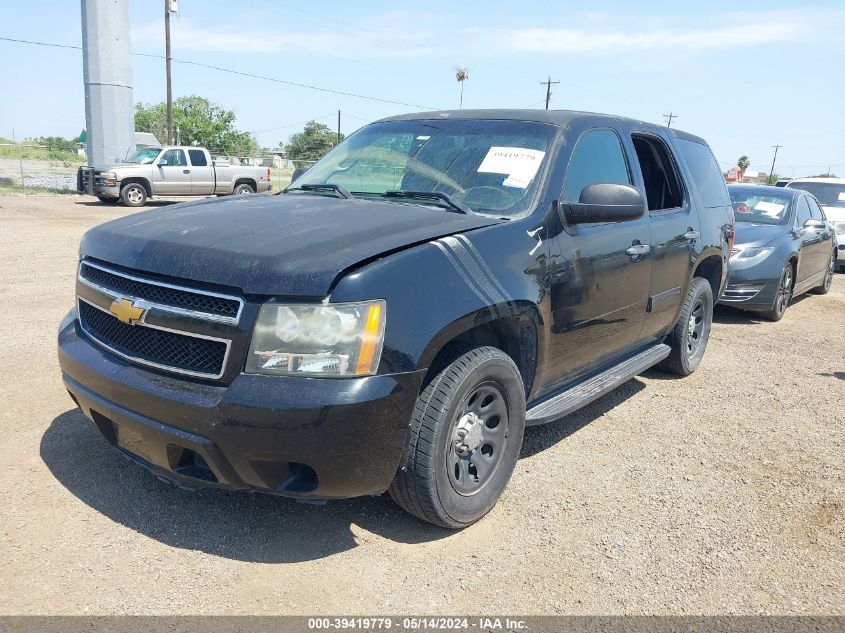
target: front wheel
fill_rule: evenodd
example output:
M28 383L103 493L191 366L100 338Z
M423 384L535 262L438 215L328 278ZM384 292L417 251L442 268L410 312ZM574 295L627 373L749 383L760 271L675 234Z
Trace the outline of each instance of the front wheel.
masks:
M708 281L698 276L691 281L679 319L665 342L671 347L670 355L658 364L659 369L682 376L686 376L694 372L702 360L709 338L712 321L714 300L711 287Z
M137 183L131 183L124 186L121 190L120 198L123 204L129 207L142 207L146 203L147 197L146 189L141 185Z
M771 309L761 313L765 319L775 322L781 320L792 298L794 273L792 262L788 261L785 265L779 282L775 298Z
M245 183L237 185L233 191L233 195L246 195L255 193L255 189L250 185Z
M827 294L831 287L836 264L837 255L835 251L832 254L827 266L822 284L812 289L811 292L821 295Z
M487 514L497 502L513 472L521 447L525 423L525 400L524 385L518 369L510 357L496 347L479 347L466 352L440 371L427 385L419 396L411 419L409 439L403 457L403 463L389 489L390 496L408 512L430 523L453 529L466 527Z

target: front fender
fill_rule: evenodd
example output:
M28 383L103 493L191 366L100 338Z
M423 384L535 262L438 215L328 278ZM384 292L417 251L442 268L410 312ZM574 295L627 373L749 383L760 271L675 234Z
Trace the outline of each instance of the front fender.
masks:
M540 367L546 351L548 310L543 284L546 257L544 249L534 249L537 240L527 235L522 221L513 221L430 241L384 257L349 273L338 282L331 295L332 302L382 298L387 300L385 342L379 373L410 371L427 368L440 350L463 332L499 319L516 319L525 327L535 328L537 343L537 366Z

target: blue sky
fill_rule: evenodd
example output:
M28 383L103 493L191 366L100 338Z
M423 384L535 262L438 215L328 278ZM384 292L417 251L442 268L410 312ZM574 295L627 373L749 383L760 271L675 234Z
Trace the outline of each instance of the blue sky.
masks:
M180 15L173 20L173 56L286 80L433 108L457 108L460 91L453 72L458 64L471 70L464 90L464 107L543 107L545 76L561 82L553 88L552 107L614 113L657 122L669 111L679 114L674 125L706 138L724 165L747 153L754 167L769 170L774 144L781 144L776 171L787 177L832 170L845 176L845 4L842 0L711 2L660 1L554 2L492 0L415 3L377 0L304 2L292 0L179 0ZM174 64L174 95L201 94L236 112L239 127L254 132L262 146L275 146L313 117L335 127L338 108L342 111L342 130L347 133L375 118L420 109L309 90L182 64ZM4 60L4 98L0 100L0 136L7 136L76 135L85 124L81 52L0 42L0 54ZM5 1L0 36L77 45L81 42L80 7L78 0ZM162 54L164 50L161 0L129 0L133 52ZM165 99L163 60L135 56L133 60L134 101L159 102Z

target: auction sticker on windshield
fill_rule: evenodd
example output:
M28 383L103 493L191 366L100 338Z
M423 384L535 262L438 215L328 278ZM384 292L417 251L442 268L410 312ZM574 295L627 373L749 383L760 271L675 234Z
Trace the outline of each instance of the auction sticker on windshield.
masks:
M494 173L507 175L502 185L512 187L523 188L527 187L536 174L545 155L545 151L514 147L494 147L490 148L476 171L480 173Z

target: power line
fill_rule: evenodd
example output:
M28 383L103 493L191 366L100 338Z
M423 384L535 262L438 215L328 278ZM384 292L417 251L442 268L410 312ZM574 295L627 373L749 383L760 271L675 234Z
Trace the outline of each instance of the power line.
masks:
M174 63L196 66L221 72L307 89L327 93L356 98L395 105L399 105L427 110L434 110L438 108L355 93L276 78L195 61L175 58L171 58ZM81 50L82 46L67 45L4 37L0 37L0 41L69 49ZM132 52L133 56L161 59L166 59L164 55Z

